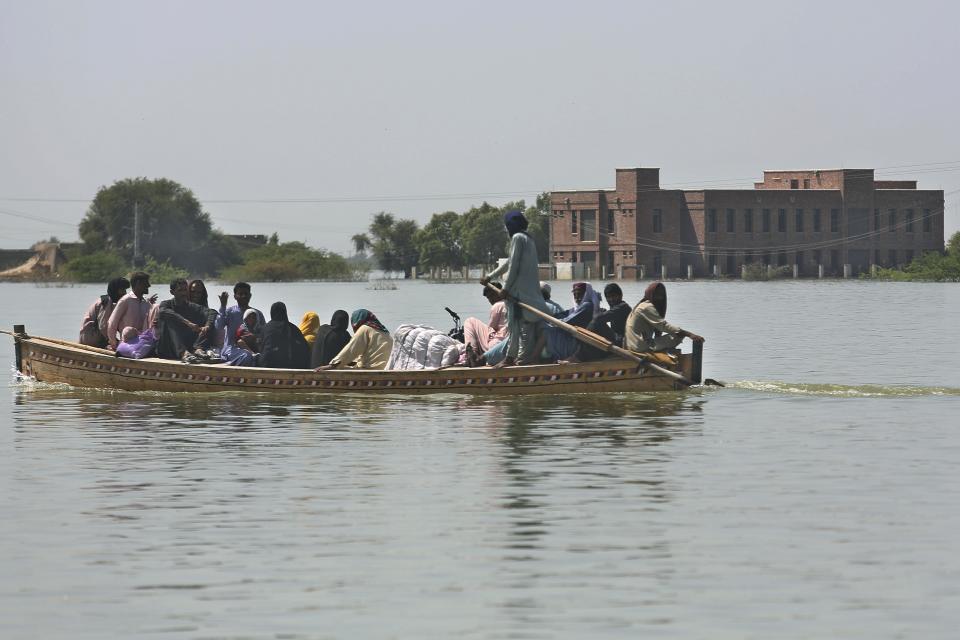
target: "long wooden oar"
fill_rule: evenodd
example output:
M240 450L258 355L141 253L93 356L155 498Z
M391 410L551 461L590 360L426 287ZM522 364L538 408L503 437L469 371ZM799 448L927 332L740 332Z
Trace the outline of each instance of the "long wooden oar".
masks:
M485 286L505 298L514 302L524 309L532 313L543 320L566 332L584 343L611 354L632 360L644 367L648 367L685 385L692 386L692 382L682 375L660 366L648 359L631 351L622 348L614 344L602 336L578 327L570 325L525 303L518 301L500 288L488 283Z

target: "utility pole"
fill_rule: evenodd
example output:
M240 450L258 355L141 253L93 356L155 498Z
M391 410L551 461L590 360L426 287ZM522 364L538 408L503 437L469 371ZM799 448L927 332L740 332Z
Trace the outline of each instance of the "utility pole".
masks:
M133 260L134 266L139 267L143 265L143 259L141 255L140 238L140 220L139 203L135 200L134 207L134 251Z

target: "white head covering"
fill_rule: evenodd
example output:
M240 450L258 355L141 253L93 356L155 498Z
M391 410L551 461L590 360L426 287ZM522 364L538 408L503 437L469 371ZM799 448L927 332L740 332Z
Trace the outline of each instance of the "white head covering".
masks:
M601 302L600 294L594 290L591 284L587 282L574 282L574 287L580 284L585 285L585 291L581 303L590 302L593 304L593 316L594 318L601 313Z

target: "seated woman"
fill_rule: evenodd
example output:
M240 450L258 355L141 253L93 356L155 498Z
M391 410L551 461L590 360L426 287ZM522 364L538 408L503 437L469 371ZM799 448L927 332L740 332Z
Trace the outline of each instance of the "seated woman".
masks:
M297 326L289 322L285 304L281 302L275 302L271 307L270 313L271 319L264 328L261 347L257 362L259 367L298 369L304 369L309 368L310 356L310 350L304 337Z
M505 302L500 299L493 289L485 287L483 291L483 295L491 305L488 324L479 319L471 316L464 323L464 341L468 362L472 367L477 364L476 360L496 344L504 340L507 334L507 326ZM498 289L503 286L498 282L493 283Z
M575 306L562 312L556 316L566 323L575 326L586 328L594 318L603 311L600 305L600 296L588 282L576 282L572 290ZM576 351L580 343L576 338L559 328L552 325L544 326L541 348L545 348L547 360L563 360L571 357Z
M316 339L318 330L320 326L320 321L318 315L313 311L305 313L300 322L299 329L307 342L312 351L312 349Z
M221 358L228 364L235 366L256 366L257 362L256 357L259 351L259 340L258 336L262 331L263 327L259 326L259 313L256 309L248 308L244 314L242 322L235 332L233 336L226 336L224 345L221 351Z
M315 341L313 345L311 361L311 367L315 368L326 365L350 342L350 335L348 331L349 323L349 316L345 310L336 310L333 315L329 324L322 325L317 329Z
M393 341L388 331L376 317L373 313L365 309L357 309L351 316L351 322L354 332L352 339L327 365L316 367L317 371L345 367L352 367L362 369L384 369L388 362L393 345Z
M235 336L237 345L242 348L254 354L258 354L260 350L259 345L259 339L257 335L259 318L258 320L258 315L254 309L248 309L244 316L244 321L238 329Z
M687 336L695 342L703 342L704 338L667 322L664 318L667 307L667 296L665 287L662 282L654 282L646 288L643 298L633 309L627 319L625 330L624 347L634 352L665 351L675 348Z
M189 301L209 309L208 298L208 294L204 282L198 278L189 282L188 287Z

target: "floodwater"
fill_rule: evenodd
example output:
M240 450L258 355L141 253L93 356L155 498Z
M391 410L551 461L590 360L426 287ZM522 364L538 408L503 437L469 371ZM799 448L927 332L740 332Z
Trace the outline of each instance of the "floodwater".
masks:
M670 283L669 320L706 336L704 374L729 385L679 393L489 398L449 395L427 397L135 394L8 382L0 401L0 638L133 638L955 638L960 624L960 428L960 285L805 281ZM448 328L444 305L466 316L487 314L478 285L399 283L396 291L368 290L364 284L254 285L254 306L285 300L293 316L314 309L326 320L335 308L369 307L390 327L413 320ZM24 322L31 333L74 339L83 312L101 288L0 284L0 327ZM1 335L0 367L11 369L12 341ZM644 284L628 283L625 298L635 303ZM555 283L555 298L567 302L569 283Z

